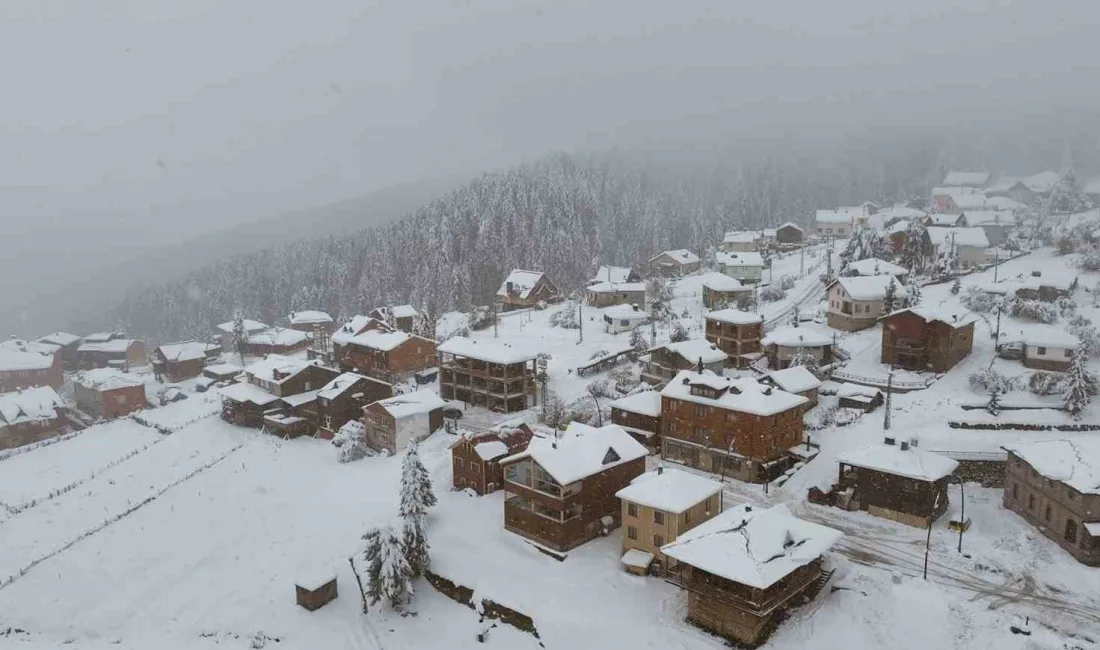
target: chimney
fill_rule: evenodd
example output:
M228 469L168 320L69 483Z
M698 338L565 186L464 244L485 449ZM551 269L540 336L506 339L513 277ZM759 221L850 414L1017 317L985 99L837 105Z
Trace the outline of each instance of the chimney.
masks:
M884 443L889 446L894 446L895 444L895 438L893 437L885 437L884 439Z
M908 451L909 449L909 445L908 441L900 441L900 450L904 451Z

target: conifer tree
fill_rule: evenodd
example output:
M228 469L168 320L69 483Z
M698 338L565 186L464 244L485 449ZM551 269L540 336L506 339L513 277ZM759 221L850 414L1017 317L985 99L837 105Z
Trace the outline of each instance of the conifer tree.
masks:
M1075 349L1066 378L1064 398L1065 409L1075 418L1079 418L1083 410L1089 405L1092 396L1097 395L1097 381L1087 368L1088 350L1083 343Z

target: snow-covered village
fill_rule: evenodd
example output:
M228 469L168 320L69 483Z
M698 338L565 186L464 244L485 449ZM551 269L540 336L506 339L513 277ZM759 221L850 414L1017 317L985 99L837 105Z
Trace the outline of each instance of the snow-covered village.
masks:
M893 205L822 206L767 227L729 231L700 248L663 250L626 264L596 259L579 287L532 267L502 272L492 304L434 314L417 304L382 304L345 317L309 305L278 316L238 308L213 319L205 335L182 341L158 341L135 332L50 333L0 342L0 648L722 648L1096 648L1100 640L1100 330L1100 209L1069 163L1060 171L1008 179L977 171L949 171L929 195Z

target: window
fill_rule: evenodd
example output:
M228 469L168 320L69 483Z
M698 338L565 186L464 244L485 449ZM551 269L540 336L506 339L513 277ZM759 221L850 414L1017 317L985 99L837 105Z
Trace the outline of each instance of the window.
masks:
M1051 520L1052 516L1052 509L1050 505L1049 504L1045 507L1044 516L1045 520L1049 522Z
M655 510L653 514L654 524L659 525L664 525L664 512L659 510Z
M638 532L636 526L627 526L627 538L633 540L637 540Z
M638 511L637 504L628 501L627 508L627 515L630 517L638 517Z
M655 547L660 547L664 545L664 540L663 536L654 534L653 539L653 543Z
M1067 542L1073 543L1077 543L1077 522L1072 519L1067 519L1064 533L1064 537Z
M1041 355L1045 355L1047 352L1047 348L1042 346L1038 346L1040 347L1037 347L1037 354Z

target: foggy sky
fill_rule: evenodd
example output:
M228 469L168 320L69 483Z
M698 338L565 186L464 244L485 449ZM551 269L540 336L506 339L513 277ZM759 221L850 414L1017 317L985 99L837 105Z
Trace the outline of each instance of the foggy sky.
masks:
M0 233L0 291L27 284L11 272L15 263L30 256L60 254L67 264L54 275L62 277L115 257L240 222L357 195L393 183L454 171L489 169L555 150L601 149L670 139L688 146L745 134L855 130L872 125L937 126L974 118L1056 123L1061 106L1100 106L1100 3L1090 0L721 0L310 0L4 0L0 13Z

